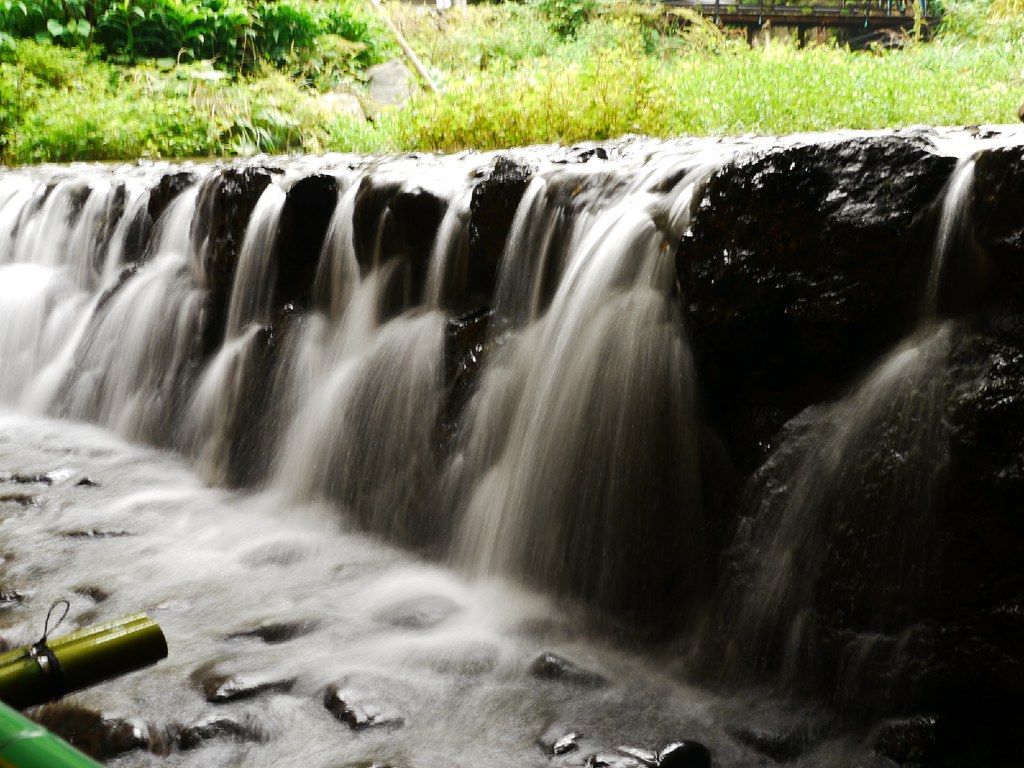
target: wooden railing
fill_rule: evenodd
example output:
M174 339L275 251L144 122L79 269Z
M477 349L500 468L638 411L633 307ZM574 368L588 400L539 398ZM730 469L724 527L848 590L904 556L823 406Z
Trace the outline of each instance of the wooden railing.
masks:
M772 0L664 0L666 5L689 8L723 23L749 23L756 18L759 24L767 20L779 23L813 25L817 24L850 26L862 21L865 26L873 26L887 21L902 22L902 26L914 21L914 5L908 0L821 0L806 4L790 1L776 2ZM935 20L931 15L933 9L929 0L918 0L918 14L926 21L931 22Z

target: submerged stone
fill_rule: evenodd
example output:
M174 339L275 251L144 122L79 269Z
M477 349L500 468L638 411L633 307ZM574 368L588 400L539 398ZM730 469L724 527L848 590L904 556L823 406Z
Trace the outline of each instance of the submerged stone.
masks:
M578 741L581 735L575 732L571 732L557 739L551 747L551 753L556 756L560 756L579 749Z
M240 630L226 635L226 639L256 639L268 644L277 644L286 642L296 638L304 636L315 630L318 622L311 620L304 621L278 622L268 622L249 629Z
M658 763L658 756L657 752L630 746L618 746L617 750L622 753L631 757L639 761L646 766L656 766Z
M287 693L293 687L295 680L291 678L282 678L240 675L214 675L202 681L202 689L208 702L218 704L228 703L252 698L267 693Z
M443 622L462 608L454 601L439 595L427 595L409 599L387 607L376 613L373 618L379 622L407 629L427 629L435 626Z
M131 751L148 749L150 745L149 726L140 721L107 714L71 703L60 702L36 708L31 713L32 719L86 754L98 760L108 760Z
M684 741L671 743L660 750L657 764L658 768L711 768L711 754L707 747L696 741Z
M536 658L530 666L530 673L535 677L546 680L565 682L585 687L600 687L607 684L607 680L599 674L581 667L570 661L553 653L545 652Z
M586 768L644 768L645 763L627 755L611 753L596 753L589 756L585 763Z
M768 757L777 762L786 762L794 760L802 754L807 746L805 737L797 729L783 730L775 730L755 725L740 725L727 729L729 735L759 753Z
M357 690L342 683L328 686L324 695L324 707L340 721L357 730L372 728L399 728L405 724L405 715L388 701L380 697L378 692Z
M242 719L221 715L211 715L181 728L177 740L179 748L183 750L189 750L199 747L203 742L215 739L235 739L241 741L262 742L265 738L265 734L253 724Z

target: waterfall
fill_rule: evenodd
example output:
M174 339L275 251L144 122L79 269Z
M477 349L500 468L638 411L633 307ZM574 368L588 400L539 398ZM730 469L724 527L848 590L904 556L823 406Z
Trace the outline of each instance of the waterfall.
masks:
M671 243L686 225L685 217L660 230L654 218L678 196L687 204L703 168L677 182L666 202L650 193L651 179L602 212L581 211L571 223L568 210L545 206L547 182L534 182L526 193L513 227L499 276L495 315L503 348L480 386L458 462L463 465L466 505L459 543L459 557L478 573L515 575L619 611L645 609L681 586L685 595L700 581L704 546L695 433L696 384L693 364L674 297ZM542 312L542 293L549 260L564 263L556 292ZM521 262L531 253L533 270ZM554 237L559 225L568 232Z
M935 516L943 472L949 458L948 405L950 386L949 355L958 331L955 321L941 319L938 310L944 272L956 247L971 189L974 163L970 157L961 159L944 193L917 329L879 361L845 397L832 404L812 407L791 422L774 452L751 481L735 547L741 574L726 630L732 637L727 665L780 671L783 679L797 685L820 676L829 654L841 656L840 696L869 697L875 681L867 665L898 668L906 616L918 614L932 601L939 544ZM822 627L840 625L854 628L851 637L829 636ZM825 621L823 612L839 613Z
M101 487L95 498L117 498L108 519L97 510L64 524L62 500L35 516L36 490L0 495L0 524L90 560L84 540L112 561L67 583L19 555L0 569L25 595L33 573L53 592L93 588L125 553L173 582L178 596L150 585L139 592L194 642L181 680L203 677L203 664L272 667L296 687L276 702L305 724L324 720L324 691L395 668L403 690L431 680L405 702L464 699L435 729L468 715L475 724L517 705L516 765L546 760L561 737L593 728L612 740L618 696L633 701L653 744L683 721L715 745L717 765L735 768L790 749L715 718L744 719L754 682L857 706L881 715L920 710L923 695L952 680L949 698L981 703L1002 677L965 652L944 668L934 662L981 625L995 660L1019 658L989 627L1016 626L1018 566L971 528L972 516L1001 521L1007 552L1015 552L1008 511L1019 497L1014 421L1021 352L1014 154L971 134L951 142L915 131L848 136L663 142L632 139L604 148L540 148L453 156L265 158L222 164L0 169L0 405L24 418L87 422L158 451L137 462L191 461L157 492ZM96 486L78 470L80 452L53 476L0 465L0 483L48 486L60 500ZM797 766L864 764L829 760L859 750L862 724L842 722L831 737L793 749ZM676 680L718 676L739 681L738 703L710 705ZM409 740L365 763L434 764ZM344 743L354 765L384 742L371 730ZM273 764L298 739L271 729L261 737L278 751L252 764ZM193 584L173 560L193 545L203 558ZM667 666L627 645L650 637L672 656ZM236 600L248 601L242 628L218 624ZM950 562L970 576L948 606ZM580 736L579 764L604 755ZM174 529L149 536L166 507ZM61 447L42 446L32 456L60 456ZM361 641L352 670L346 642ZM125 458L124 475L148 477Z

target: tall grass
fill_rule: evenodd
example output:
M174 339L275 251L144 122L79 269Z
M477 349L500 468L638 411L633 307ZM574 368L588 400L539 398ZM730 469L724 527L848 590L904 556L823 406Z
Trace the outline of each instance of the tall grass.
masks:
M779 133L836 129L1013 122L1024 91L1024 16L1003 16L1021 0L945 0L949 15L931 43L906 38L904 49L854 52L832 44L801 49L775 42L756 48L700 19L681 19L657 6L608 5L569 35L559 34L542 11L530 4L483 5L442 15L419 7L391 6L395 19L442 86L440 95L421 93L404 108L382 111L372 123L333 115L316 92L349 77L349 88L360 92L359 75L343 65L352 52L342 38L337 60L324 48L312 48L300 57L291 50L283 68L258 63L250 72L216 73L205 63L124 67L98 61L85 50L55 49L26 40L0 51L0 159L9 163L61 160L249 154L254 152L427 150L444 151L613 138L630 132L657 136Z
M651 25L643 13L632 15L620 7L619 13L591 23L572 41L549 47L526 67L513 60L467 70L441 96L424 96L380 127L392 143L407 149L453 150L607 138L633 132L656 136L794 132L844 128L870 129L921 124L948 125L1013 121L1024 90L1024 48L978 43L949 33L933 43L909 42L905 49L858 52L829 45L797 50L794 46L773 44L755 50L715 29L694 25L669 33Z

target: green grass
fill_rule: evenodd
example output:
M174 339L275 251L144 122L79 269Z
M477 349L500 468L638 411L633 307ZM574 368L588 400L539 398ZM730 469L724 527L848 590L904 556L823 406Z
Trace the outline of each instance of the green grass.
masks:
M335 116L323 107L318 90L339 84L364 95L360 69L334 65L321 48L292 52L276 69L266 62L249 72L216 72L208 64L115 66L84 50L63 49L24 40L0 53L0 160L9 163L288 152L488 149L548 142L568 143L638 133L659 136L777 133L838 129L1013 122L1024 95L1024 16L1015 11L1021 0L946 0L947 20L932 43L908 40L905 49L852 52L834 44L798 50L782 42L751 49L744 42L701 22L682 28L648 6L606 6L568 33L552 21L551 7L537 4L482 5L440 16L421 7L391 7L397 22L442 87L441 95L422 94L404 108L383 113L372 124Z

